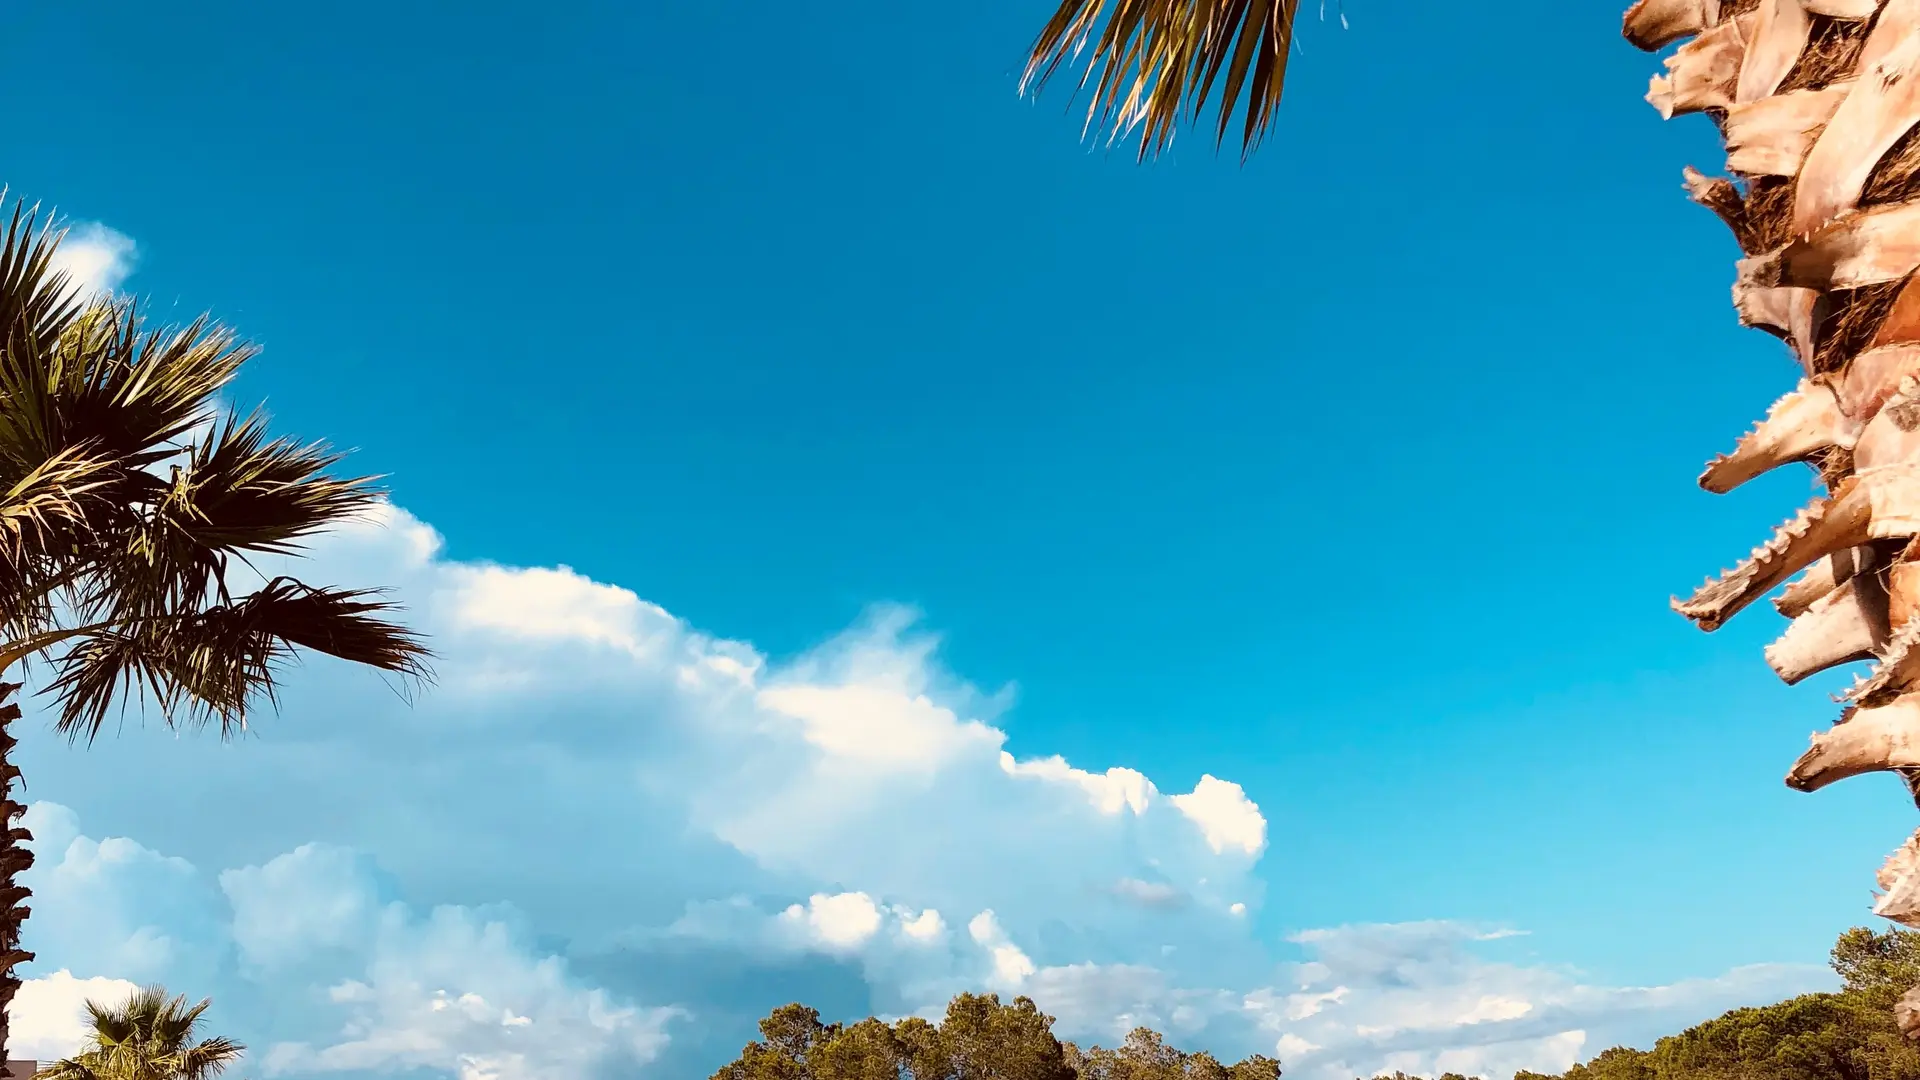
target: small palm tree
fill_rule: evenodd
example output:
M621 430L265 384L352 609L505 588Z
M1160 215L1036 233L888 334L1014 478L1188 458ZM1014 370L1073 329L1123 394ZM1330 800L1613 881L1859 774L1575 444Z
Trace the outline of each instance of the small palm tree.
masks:
M211 1001L205 999L189 1008L183 995L169 998L163 986L143 987L118 1006L106 1006L90 999L86 1004L89 1031L86 1048L74 1056L49 1065L35 1074L35 1080L210 1080L243 1055L245 1046L221 1036L195 1042L198 1026Z
M148 330L130 301L82 299L52 261L61 236L18 203L0 238L0 1060L5 1060L6 1011L19 985L13 968L34 957L19 947L28 891L15 878L33 862L10 790L18 775L6 726L21 717L13 674L30 663L44 666L43 691L54 700L58 730L76 741L96 739L112 711L133 699L153 703L169 726L217 724L223 738L244 730L255 707L274 702L276 670L298 647L421 678L427 653L417 639L385 617L390 607L372 595L250 575L249 554L295 554L303 538L367 510L378 496L368 480L329 476L339 458L322 446L269 438L261 416L220 415L216 398L255 350L204 319L182 329Z
M1216 143L1225 143L1238 110L1243 158L1257 148L1270 126L1281 98L1300 0L1063 0L1031 48L1021 90L1039 90L1067 60L1077 60L1090 42L1093 46L1079 87L1094 83L1088 118L1089 128L1098 120L1111 125L1115 139L1137 128L1142 159L1169 147L1179 126L1197 116L1219 92Z

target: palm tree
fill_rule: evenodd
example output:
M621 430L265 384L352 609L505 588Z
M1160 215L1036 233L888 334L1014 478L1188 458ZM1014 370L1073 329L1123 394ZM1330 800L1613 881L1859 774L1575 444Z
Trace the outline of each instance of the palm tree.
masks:
M1748 558L1673 606L1708 631L1783 584L1774 606L1794 622L1766 656L1788 683L1863 658L1875 664L1842 698L1847 709L1793 766L1786 782L1804 792L1868 772L1897 772L1920 800L1920 272L1920 0L1637 0L1622 22L1627 41L1650 52L1682 42L1653 80L1647 99L1664 117L1703 112L1718 126L1728 150L1727 177L1684 171L1687 194L1724 219L1741 251L1732 292L1740 320L1782 339L1799 368L1799 381L1732 450L1709 464L1699 483L1721 493L1776 467L1798 461L1812 465L1827 491L1785 523ZM1088 123L1104 117L1118 134L1138 128L1142 158L1167 146L1178 124L1198 113L1220 86L1217 139L1225 140L1238 102L1243 152L1256 147L1279 100L1298 0L1064 0L1033 46L1023 86L1038 86L1092 41L1082 87L1094 83ZM1877 915L1920 928L1920 833L1880 870ZM1903 1029L1920 1038L1920 988L1898 1012Z
M53 261L60 234L18 202L0 240L0 681L0 828L0 1060L5 1060L6 1011L19 985L13 969L33 956L19 947L27 893L15 877L33 862L11 789L18 775L7 727L21 716L13 673L30 665L42 670L61 734L91 743L115 709L133 701L152 703L168 725L217 726L222 738L244 731L256 708L275 703L276 670L300 647L410 677L425 677L426 652L418 639L386 618L391 607L373 595L254 575L248 556L296 554L303 538L369 509L378 495L368 480L329 476L339 457L322 446L269 438L260 415L220 414L216 398L255 350L204 318L182 329L148 329L130 300L81 298Z
M1685 172L1688 194L1723 218L1741 249L1733 295L1741 321L1782 338L1797 367L1798 382L1732 450L1708 464L1699 484L1720 494L1784 463L1809 463L1826 489L1745 559L1673 606L1709 632L1780 585L1775 607L1794 621L1767 653L1768 664L1788 683L1861 659L1873 665L1840 699L1846 709L1790 768L1787 785L1805 792L1869 772L1896 772L1920 795L1920 591L1920 298L1920 0L1639 0L1624 20L1627 39L1649 51L1685 40L1654 79L1647 99L1665 116L1704 112L1717 124L1728 149L1728 178ZM1920 927L1920 834L1882 868L1876 915ZM1897 1012L1903 1029L1920 1038L1920 989Z
M204 999L189 1008L183 995L169 998L164 988L157 985L140 989L119 1006L106 1006L90 999L86 1004L89 1031L86 1048L76 1055L51 1064L35 1073L35 1080L210 1080L243 1055L245 1046L221 1036L195 1041L197 1030L210 1001Z

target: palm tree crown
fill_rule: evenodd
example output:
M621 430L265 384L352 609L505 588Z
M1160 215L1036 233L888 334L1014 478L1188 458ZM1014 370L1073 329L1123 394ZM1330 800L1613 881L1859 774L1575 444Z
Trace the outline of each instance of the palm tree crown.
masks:
M168 724L214 722L225 737L244 729L255 705L273 701L277 668L300 647L390 671L424 678L427 652L417 638L386 617L391 606L364 592L311 586L289 577L263 578L245 561L254 554L294 554L304 538L371 508L379 495L368 480L329 476L339 458L323 446L269 438L261 416L220 415L216 398L255 350L204 319L182 329L148 329L130 300L83 298L54 263L59 234L18 203L0 233L0 679L32 662L49 666L42 688L57 705L57 728L73 739L95 739L116 703L150 700ZM9 1035L7 1009L20 985L15 969L35 956L20 946L29 890L16 879L34 860L11 786L21 773L9 758L16 742L7 727L21 717L17 682L0 680L0 1061Z
M18 205L0 248L0 668L43 657L53 668L46 690L58 700L60 730L75 738L96 738L113 704L134 695L155 701L166 720L217 721L224 736L244 728L251 706L272 698L276 666L299 646L391 671L424 675L425 651L415 637L383 617L389 606L365 593L309 586L284 576L238 592L247 555L293 553L301 539L368 509L379 495L367 480L328 476L338 457L323 446L269 438L261 416L220 415L215 398L255 350L204 319L177 331L146 329L133 302L115 299L83 301L52 260L59 237Z
M163 986L143 987L118 1006L105 1006L91 999L86 1003L88 1030L86 1048L73 1057L58 1061L35 1074L35 1080L210 1080L243 1054L245 1046L221 1036L195 1041L198 1028L210 1001L203 1000L189 1008L183 995L169 998Z

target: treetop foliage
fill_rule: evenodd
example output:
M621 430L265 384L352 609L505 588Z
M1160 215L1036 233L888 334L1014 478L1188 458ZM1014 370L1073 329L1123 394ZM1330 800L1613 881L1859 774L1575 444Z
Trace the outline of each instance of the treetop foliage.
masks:
M1161 1035L1146 1028L1137 1029L1117 1049L1082 1049L1052 1035L1053 1020L1025 996L1005 1005L997 995L962 994L952 1000L938 1025L913 1016L890 1025L873 1017L850 1025L822 1023L818 1011L796 1003L778 1008L760 1023L761 1038L745 1046L739 1058L714 1074L712 1080L1279 1080L1279 1063L1257 1056L1228 1066L1206 1053L1189 1054L1166 1045Z
M761 1038L745 1046L739 1058L714 1074L712 1080L1279 1080L1281 1063L1260 1055L1229 1065L1204 1052L1186 1052L1168 1045L1162 1035L1145 1027L1135 1029L1118 1048L1082 1048L1054 1037L1052 1019L1025 996L1004 1004L997 995L962 994L952 1001L938 1024L914 1016L891 1024L872 1018L848 1025L823 1023L816 1010L797 1004L780 1007L760 1023ZM1614 1047L1558 1076L1521 1071L1513 1080L1920 1080L1920 1049L1902 1039L1893 1019L1893 1004L1920 981L1920 933L1893 928L1883 932L1857 927L1838 937L1830 961L1843 983L1839 992L1803 995L1775 1005L1739 1009L1657 1042L1651 1050ZM1375 1080L1421 1080L1398 1072ZM1475 1080L1448 1072L1436 1080Z

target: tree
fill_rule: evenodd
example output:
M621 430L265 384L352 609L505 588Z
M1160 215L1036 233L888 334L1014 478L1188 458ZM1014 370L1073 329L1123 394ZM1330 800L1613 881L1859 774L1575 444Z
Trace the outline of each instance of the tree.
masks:
M1085 1053L1070 1043L1067 1047L1067 1058L1078 1080L1278 1080L1281 1071L1278 1062L1262 1056L1250 1057L1232 1066L1225 1066L1211 1055L1204 1052L1190 1054L1166 1045L1163 1037L1149 1028L1140 1027L1133 1030L1119 1048L1108 1050L1095 1046Z
M1660 1039L1650 1051L1615 1047L1555 1078L1522 1071L1513 1080L1920 1080L1920 1051L1903 1039L1888 1005L1916 979L1915 963L1920 954L1920 934L1894 928L1881 933L1855 928L1838 938L1831 960L1844 985L1840 992L1803 995L1774 1005L1737 1009L1675 1035Z
M391 606L364 592L310 586L288 576L255 582L248 556L295 554L304 538L371 508L378 495L369 480L329 476L339 458L323 446L270 438L261 415L220 414L216 398L255 350L204 318L182 329L148 329L132 301L82 298L52 262L60 234L18 202L0 241L0 680L30 665L42 666L61 734L92 742L118 707L151 702L169 726L217 726L223 738L244 730L258 707L275 703L276 670L300 647L406 676L424 677L427 653L418 639L386 618ZM5 1059L7 1009L19 985L14 968L34 957L19 947L27 893L16 877L32 863L28 831L13 824L25 808L12 799L11 724L21 717L17 681L0 681L0 1059Z
M211 1080L242 1055L245 1046L220 1036L196 1041L197 1031L210 1000L189 1007L184 996L168 997L164 988L156 985L140 989L119 1006L106 1006L90 999L86 1004L88 1033L85 1049L73 1057L58 1061L36 1073L35 1080Z
M761 1038L744 1046L741 1056L715 1073L712 1080L1279 1080L1279 1065L1270 1059L1255 1056L1228 1068L1207 1054L1188 1054L1166 1046L1160 1035L1146 1028L1137 1029L1119 1050L1082 1050L1053 1036L1053 1020L1025 996L1003 1004L997 995L961 994L952 1000L939 1024L911 1016L891 1026L873 1017L849 1026L822 1023L816 1010L797 1004L782 1006L759 1023Z

